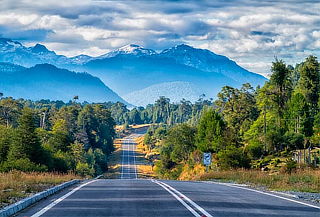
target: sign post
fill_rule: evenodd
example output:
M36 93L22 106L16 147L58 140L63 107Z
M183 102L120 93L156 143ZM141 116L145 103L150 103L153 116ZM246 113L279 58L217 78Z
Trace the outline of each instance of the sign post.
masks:
M210 164L211 166L211 153L207 152L203 154L203 162L206 167L206 172L208 172L208 168Z

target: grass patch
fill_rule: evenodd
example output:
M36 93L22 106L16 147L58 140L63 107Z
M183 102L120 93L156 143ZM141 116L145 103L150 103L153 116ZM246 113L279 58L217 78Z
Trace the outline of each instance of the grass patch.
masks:
M121 149L122 139L115 139L114 142L115 151L109 156L108 161L108 170L104 175L103 174L104 178L113 179L119 178L121 173L121 157L122 153Z
M18 201L24 198L32 195L54 186L73 179L80 179L80 177L73 174L44 173L38 173L34 172L28 173L16 171L5 173L0 173L0 208L9 205Z
M138 177L141 178L156 178L156 174L155 174L153 162L146 159L144 155L148 154L148 148L145 146L144 141L144 136L139 137L135 138L135 142L137 143L136 150L137 161L138 171Z
M247 184L255 186L261 186L266 187L271 190L288 191L312 192L316 193L320 193L320 169L303 169L290 174L282 173L271 173L255 170L240 170L218 171L212 171L208 173L204 173L197 177L197 179L204 180L210 180L233 181L237 183L243 184Z

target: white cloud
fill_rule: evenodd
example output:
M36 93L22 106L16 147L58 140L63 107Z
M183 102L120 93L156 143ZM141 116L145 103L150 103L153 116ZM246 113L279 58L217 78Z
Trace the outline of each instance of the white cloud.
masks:
M37 37L34 41L26 39L25 43L31 44L40 42L61 54L69 55L76 55L82 53L96 56L129 43L136 43L156 49L162 49L177 43L185 42L197 47L209 49L217 53L225 55L240 63L252 71L267 74L274 55L289 62L300 61L307 55L312 54L319 55L320 42L320 18L319 14L320 8L320 3L316 1L266 1L254 0L248 1L242 0L220 1L189 1L185 2L169 1L110 1L70 0L66 1L46 0L42 1L24 0L3 0L1 4L0 23L0 35L9 35L8 30L15 28L14 36L20 31L39 29L48 30L48 34L40 33L46 37ZM35 41L39 38L43 38L43 41Z

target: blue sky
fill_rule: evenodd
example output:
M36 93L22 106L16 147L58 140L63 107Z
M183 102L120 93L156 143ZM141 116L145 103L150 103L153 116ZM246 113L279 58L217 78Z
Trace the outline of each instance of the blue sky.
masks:
M273 1L269 0L227 0L223 1L209 0L168 0L164 1L156 0L127 0L123 1L107 0L94 1L90 0L44 0L40 1L28 0L1 0L0 13L0 35L21 41L24 45L31 46L37 43L41 43L60 54L71 56L82 54L97 56L130 43L138 44L148 48L160 50L182 43L186 43L195 47L208 49L216 53L227 56L249 70L266 75L270 70L270 66L275 56L291 64L302 61L306 56L312 54L320 57L320 2L311 0L304 1L290 0Z

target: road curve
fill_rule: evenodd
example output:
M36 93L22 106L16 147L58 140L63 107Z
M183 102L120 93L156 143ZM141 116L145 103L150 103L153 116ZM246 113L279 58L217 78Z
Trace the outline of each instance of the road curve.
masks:
M21 217L29 216L58 217L62 216L71 217L89 216L96 217L100 216L127 217L131 216L142 217L154 216L159 217L218 216L224 217L229 216L241 216L245 217L274 216L301 217L305 216L312 217L320 216L320 209L280 198L244 189L219 184L198 182L162 181L135 179L103 179L96 180L82 187L65 197L62 197L73 190L76 186L52 196L25 210L17 215Z

